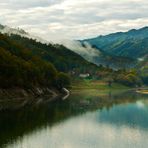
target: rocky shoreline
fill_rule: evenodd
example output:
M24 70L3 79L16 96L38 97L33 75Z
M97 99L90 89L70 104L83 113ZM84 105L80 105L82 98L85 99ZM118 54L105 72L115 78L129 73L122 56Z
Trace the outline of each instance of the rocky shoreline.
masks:
M44 88L34 87L36 88L28 89L15 88L9 89L0 89L0 111L5 110L15 110L19 109L28 105L39 105L45 103L51 102L57 100L57 99L61 99L66 96L67 96L69 92L66 88L66 92L64 87L61 91L60 91L54 88Z

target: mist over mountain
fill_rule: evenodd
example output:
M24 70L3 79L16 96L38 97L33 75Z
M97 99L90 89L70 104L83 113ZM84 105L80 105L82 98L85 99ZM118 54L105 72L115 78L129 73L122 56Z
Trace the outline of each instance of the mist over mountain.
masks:
M12 82L16 79L16 85L23 86L25 85L25 80L23 74L25 68L29 75L33 73L37 77L35 68L38 67L40 72L42 69L42 65L44 65L47 72L49 74L55 71L54 76L56 76L56 70L57 73L62 72L73 74L78 77L82 73L90 73L93 77L103 78L108 77L114 72L114 81L121 82L122 77L119 78L119 80L115 78L119 73L127 75L131 73L131 70L134 74L134 80L139 85L138 73L132 69L139 67L138 72L142 73L141 77L146 84L147 82L147 63L148 59L147 52L142 54L144 56L138 56L138 58L134 58L131 56L117 55L119 54L109 52L101 48L96 45L86 41L65 41L61 44L56 44L49 42L44 43L44 39L38 40L41 38L34 38L28 33L23 30L19 29L14 29L6 26L0 25L0 43L2 62L5 61L1 69L7 69L4 72L4 76L6 75L7 71L11 73L12 67L16 67L16 71L13 73L13 77L7 82L4 83L7 87ZM16 73L19 68L19 64L22 67L18 74L20 78L20 81L17 81ZM33 86L35 82L40 85L42 85L40 81L42 78L38 76L39 81L35 79L32 83ZM144 40L147 35L146 33L143 37L141 33L141 40ZM113 39L111 37L110 40L115 40L115 38L118 40L118 36ZM11 64L7 66L7 59ZM129 84L129 80L127 80L127 83L123 80L126 84ZM2 77L1 76L1 80L7 80ZM25 77L29 78L26 72ZM43 79L44 81L46 78L45 74ZM138 40L138 34L135 40ZM119 34L124 34L122 33L116 33L120 36ZM130 82L131 85L136 84ZM48 71L48 67L50 70L52 71ZM128 31L132 32L133 35L133 31Z
M17 35L22 36L20 37L25 37L31 39L35 39L36 41L40 41L39 42L48 44L50 42L38 36L31 34L20 28L13 28L6 25L1 25L0 23L0 33L9 35L9 36L14 34Z
M25 37L29 36L29 33L25 32L23 29L17 28L12 28L5 25L5 26L0 24L0 32L4 34L5 34L5 33L9 35L14 34L20 35L23 36L27 36Z
M89 45L92 49L99 52L100 53L95 55L91 58L91 62L92 62L98 65L102 65L108 67L114 68L115 69L119 69L123 68L127 69L134 68L140 65L141 66L145 66L148 60L148 27L144 27L142 28L137 30L135 29L130 30L127 32L120 32L114 33L107 35L103 36L99 36L95 38L87 39L83 40L79 40L79 45L81 45L84 49L85 47L85 45ZM83 57L85 56L85 60L88 57L84 55ZM91 49L90 52L91 54Z
M24 47L23 52L26 52L34 56L37 56L44 60L48 62L50 62L60 71L68 72L76 68L77 69L80 71L83 69L83 71L87 70L91 67L93 68L97 68L97 66L91 63L86 60L81 56L72 50L65 47L64 45L60 44L55 44L45 40L39 37L35 38L37 37L33 36L21 29L16 29L6 26L0 25L0 33L4 34L3 35L9 42L7 43L3 41L0 42L0 45L4 48L6 48L11 51L12 49L13 53L17 54L20 52L22 52L22 47L23 49ZM8 43L11 42L17 44L17 46L21 46L17 48L19 49L14 49L13 50L12 45L8 47Z
M84 58L88 61L95 63L94 60L95 58L99 56L100 52L97 50L91 47L88 43L84 44L84 47L79 41L69 40L65 40L63 41L59 41L58 44L61 44L68 48L70 50L78 54ZM0 24L0 31L2 34L6 34L10 36L13 35L11 36L17 35L25 38L37 40L35 41L40 42L44 44L54 44L53 42L49 41L48 41L45 39L41 37L35 36L27 32L22 29L18 28L13 28L6 26Z
M84 59L97 65L102 65L106 67L110 67L115 69L128 68L132 68L137 66L138 65L145 65L148 55L148 27L143 27L145 28L137 29L139 30L133 29L127 32L120 32L114 33L104 36L99 36L95 38L82 40L78 41L74 40L69 40L59 41L59 43L63 45L68 49L83 57ZM23 30L18 28L15 29L7 26L0 25L0 32L4 34L6 34L12 37L12 36L17 35L27 39L31 39L35 40L44 44L53 44L51 42L36 36L34 36ZM19 44L24 44L24 41L24 40L18 38L14 38L18 40L16 41L21 43ZM25 41L26 42L30 41L28 40L29 41Z
M119 32L103 36L99 36L95 38L90 39L86 39L80 42L88 42L90 45L95 46L99 49L102 49L103 51L112 55L125 57L132 58L141 58L148 54L148 27L143 27L145 28L137 29L139 30L133 29L127 32Z

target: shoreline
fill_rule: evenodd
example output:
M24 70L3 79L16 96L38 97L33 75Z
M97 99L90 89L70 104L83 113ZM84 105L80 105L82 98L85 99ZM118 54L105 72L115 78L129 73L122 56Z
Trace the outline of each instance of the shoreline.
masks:
M83 85L86 83L82 83L82 84L73 85L70 90L70 91L65 88L61 89L63 90L58 90L55 88L47 88L35 87L31 89L14 88L8 89L0 89L0 111L5 110L15 110L20 109L26 106L32 106L39 105L55 101L59 99L64 100L68 98L70 94L74 94L78 92L76 91L81 91L82 94L87 92L88 94L88 95L92 93L97 96L100 92L102 96L103 95L107 93L117 93L120 91L134 91L135 93L144 94L148 94L148 89L147 87L143 88L133 88L121 86L117 84L114 84L113 87L109 87L105 84L94 83L93 85L90 85L88 82L87 85ZM98 93L96 93L96 90L98 90ZM142 90L147 90L146 92Z
M146 94L147 96L148 92L148 88L146 87L144 88L140 88L136 90L136 92L142 94Z
M61 91L58 90L54 88L43 88L35 87L37 88L27 89L18 88L4 89L0 89L0 111L5 110L17 110L22 108L26 106L30 106L33 105L33 106L47 103L52 102L56 100L61 98L62 99L67 93L64 89Z

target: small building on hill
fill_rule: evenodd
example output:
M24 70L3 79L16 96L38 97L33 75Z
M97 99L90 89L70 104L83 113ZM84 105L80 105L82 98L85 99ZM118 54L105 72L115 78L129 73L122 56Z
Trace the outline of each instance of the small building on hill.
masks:
M86 78L90 77L90 74L88 73L84 73L86 74L79 74L79 77L82 78Z

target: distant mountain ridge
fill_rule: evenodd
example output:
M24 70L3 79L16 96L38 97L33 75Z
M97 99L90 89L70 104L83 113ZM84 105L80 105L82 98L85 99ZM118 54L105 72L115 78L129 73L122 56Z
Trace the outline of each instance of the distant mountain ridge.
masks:
M78 41L71 41L67 44L66 42L62 44L68 48L63 47L59 47L56 45L59 48L65 48L64 51L69 50L76 53L83 57L82 61L86 60L97 65L101 65L117 69L128 68L132 68L136 66L137 64L140 65L147 63L147 59L148 55L148 27L144 27L140 29L133 29L127 32L118 32L103 36L99 36L95 38L82 40ZM22 29L16 28L11 28L7 26L1 25L0 26L0 32L4 34L7 34L12 40L16 41L20 44L22 44L27 48L35 48L34 51L40 51L44 49L38 49L38 43L32 45L32 39L36 42L41 42L39 43L44 44L52 46L52 47L49 48L55 48L55 45L52 45L52 43L41 38L36 36L33 36L28 33ZM47 51L50 53L45 52L45 51L41 53L45 53L44 57L45 57L49 56L53 54L53 50ZM56 60L54 56L50 59L50 61L55 63L56 66L57 64L57 60ZM65 60L61 62L63 64L66 60L66 65L68 64L68 60L65 59ZM64 56L65 57L69 57L65 55L65 51ZM56 56L60 56L58 54L58 52ZM59 53L62 51L58 51ZM61 58L58 60L62 60ZM69 54L71 55L70 51ZM40 52L37 53L40 54Z
M6 26L0 25L0 67L1 71L0 80L0 87L4 88L17 87L35 87L33 86L54 87L61 88L62 86L70 84L70 79L66 73L68 73L72 76L77 77L81 74L89 73L92 78L99 79L113 79L114 82L122 83L125 85L132 85L130 86L140 85L143 81L146 85L148 81L147 73L148 69L147 64L147 60L148 56L144 55L143 57L135 58L117 55L111 53L93 44L91 44L85 41L76 41L76 43L71 43L68 47L61 44L55 44L48 42L44 43L37 39L31 38L30 34L20 29L14 29ZM138 65L140 68L136 70L130 69ZM137 75L142 72L141 76ZM110 69L112 68L117 70ZM138 63L137 61L141 61ZM102 66L108 67L106 68ZM120 35L120 33L117 34Z
M139 58L143 57L148 54L148 27L144 27L140 29L134 29L130 30L127 32L119 32L103 36L99 36L95 38L82 40L81 42L86 42L93 46L95 46L100 49L101 49L107 53L110 53L108 54L119 56L133 58Z

